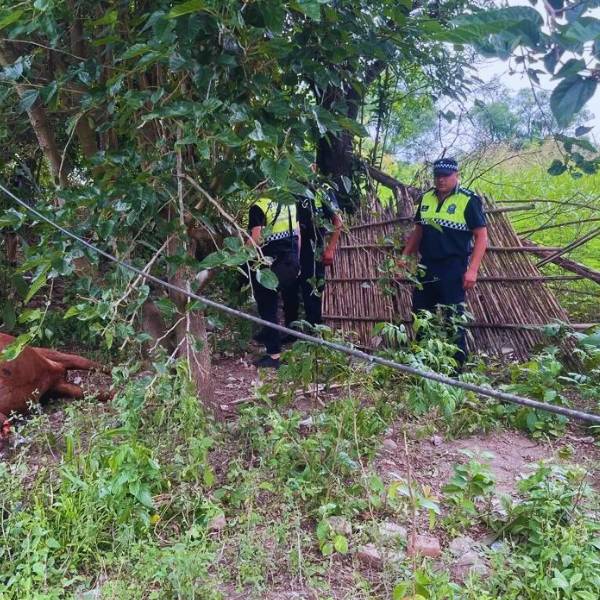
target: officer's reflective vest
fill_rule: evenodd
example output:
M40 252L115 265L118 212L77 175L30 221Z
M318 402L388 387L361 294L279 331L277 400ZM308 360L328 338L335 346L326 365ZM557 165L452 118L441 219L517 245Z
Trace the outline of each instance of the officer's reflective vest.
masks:
M432 222L437 224L444 228L467 231L469 230L465 216L466 209L469 201L473 195L471 191L459 187L456 192L446 198L441 205L438 212L439 201L434 190L426 192L422 198L420 208L420 217L422 222Z
M265 216L265 220L266 226L270 228L270 233L265 239L265 244L277 240L289 238L298 234L295 225L297 221L296 204L281 204L271 198L261 197L254 204L259 207Z

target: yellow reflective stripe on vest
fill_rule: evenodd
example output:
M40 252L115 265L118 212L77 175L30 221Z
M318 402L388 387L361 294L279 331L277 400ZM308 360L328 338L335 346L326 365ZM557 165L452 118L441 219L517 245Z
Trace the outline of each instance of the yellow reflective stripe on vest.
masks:
M265 221L266 225L270 230L269 236L265 239L265 243L279 239L284 239L296 234L295 228L295 224L297 220L296 211L296 204L287 205L279 203L272 199L263 197L258 199L255 203L262 211L265 216ZM292 225L292 231L290 234L290 221Z
M441 207L438 212L438 199L433 190L425 193L421 201L420 212L420 216L423 221L427 221L435 223L443 227L460 230L468 230L465 214L470 196L459 190L444 200Z

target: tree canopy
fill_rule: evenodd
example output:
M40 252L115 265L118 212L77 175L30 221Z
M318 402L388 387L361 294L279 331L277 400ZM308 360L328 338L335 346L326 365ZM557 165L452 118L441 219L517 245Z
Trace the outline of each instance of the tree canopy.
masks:
M364 111L383 114L395 103L410 108L414 88L432 98L464 96L477 78L470 68L473 51L513 60L535 81L542 71L554 74L559 82L549 100L557 122L568 125L594 94L598 80L599 20L588 13L597 2L552 3L548 22L532 7L493 8L486 2L463 0L436 2L384 0L186 0L178 3L165 0L38 0L28 3L0 1L1 171L6 179L20 172L21 193L63 225L125 259L177 282L195 281L190 271L218 265L239 266L254 252L243 244L243 213L260 185L283 201L292 202L295 194L310 194L311 161L338 187L344 206L351 207L359 201L355 142L368 136ZM78 276L67 292L66 316L87 321L89 335L102 335L108 344L135 338L137 316L152 290L123 272L107 269L91 253L86 260L99 269L95 277ZM72 276L81 262L83 250L5 202L2 224L21 235L25 255L13 282L25 302L58 277ZM20 315L39 337L53 332L43 325L46 313L38 308ZM596 164L576 150L590 142L577 138L565 138L578 165L591 170ZM159 305L166 318L186 310L185 299L172 297ZM3 299L8 314L15 303Z

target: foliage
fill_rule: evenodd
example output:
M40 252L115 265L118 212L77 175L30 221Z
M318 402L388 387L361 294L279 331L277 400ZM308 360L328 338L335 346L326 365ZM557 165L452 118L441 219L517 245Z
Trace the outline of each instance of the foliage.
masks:
M520 482L519 490L523 496L523 502L507 504L508 514L505 521L497 524L501 533L519 544L511 544L497 561L505 561L489 584L490 592L509 598L525 597L532 598L559 598L590 600L600 592L600 587L598 550L600 529L588 512L593 495L585 479L585 473L581 470L541 464L534 473Z
M561 393L563 386L561 379L563 367L557 357L558 348L549 348L521 367L512 369L512 383L506 386L507 390L548 404L567 405L567 400ZM535 437L547 434L556 436L563 432L567 419L563 416L524 407L515 407L508 410L510 421L520 428L528 430Z
M117 411L114 420L93 414L92 435L86 434L87 423L72 409L60 450L60 461L51 469L43 468L31 478L25 469L26 452L11 462L0 462L0 484L2 491L1 527L4 533L0 547L0 592L4 598L22 598L42 594L49 598L59 598L66 591L80 590L95 580L98 557L103 556L116 571L123 569L138 583L161 578L164 591L187 596L186 590L197 589L196 579L205 574L213 556L206 538L206 523L213 509L201 494L196 500L170 497L173 485L181 490L192 484L198 491L213 484L206 451L211 443L203 436L206 420L182 370L176 377L157 377L149 387L147 381L131 383L115 404ZM178 536L166 529L167 545L158 544L159 533L172 516L198 523ZM24 426L23 435L38 436L45 452L56 435L36 421ZM114 581L116 597L127 597L128 583Z
M480 462L471 451L464 451L469 460L464 464L454 465L452 477L442 489L445 497L450 503L452 510L445 520L447 524L453 528L458 527L464 527L470 525L479 514L478 501L489 501L495 482L494 476L491 472L488 462ZM489 460L492 456L485 452L481 458Z

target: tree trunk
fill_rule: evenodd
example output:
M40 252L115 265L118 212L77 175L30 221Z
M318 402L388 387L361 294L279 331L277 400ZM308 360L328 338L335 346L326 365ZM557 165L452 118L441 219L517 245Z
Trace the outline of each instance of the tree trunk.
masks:
M39 99L36 99L32 106L26 110L32 127L36 135L40 147L49 162L54 179L61 187L65 187L68 182L66 173L61 172L61 156L53 134L50 129L47 119L45 110ZM0 43L0 65L4 67L11 65L15 62L11 51L4 45ZM23 84L15 83L15 90L21 99L31 88Z
M214 386L211 374L211 358L204 312L189 309L189 299L184 293L169 291L170 297L178 309L177 322L175 329L176 356L185 360L188 366L190 376L204 405L210 408L217 418L221 418L222 414L219 404L215 401ZM187 237L187 230L185 226L185 214L183 186L183 164L180 146L177 150L177 164L178 218L181 229L181 235L188 239L182 243L175 235L167 246L169 255L183 254L195 256L196 244L195 239ZM190 291L193 275L188 268L179 267L169 282L182 289ZM182 138L182 132L178 129L178 138ZM169 208L171 215L176 212Z
M355 189L347 193L343 184L342 175L352 182L352 176L355 169L355 160L353 150L353 134L347 131L343 131L336 135L329 133L320 139L317 145L317 156L316 161L320 172L331 178L338 187L338 197L341 207L347 210L352 211L357 208L360 200ZM330 87L322 93L322 107L330 110L344 102L346 106L345 116L352 120L357 120L363 98L354 85L346 84L345 89L337 87ZM365 90L382 71L386 65L383 61L376 61L367 70L362 85Z
M189 300L187 296L179 292L169 291L170 298L178 309L176 317L178 322L175 328L176 357L185 360L188 366L190 376L195 385L200 398L203 404L212 410L217 418L222 417L219 405L215 402L214 387L211 371L211 357L204 312L189 309ZM181 266L169 280L170 283L185 290L189 290L193 274ZM170 245L168 251L171 256L186 250L175 239ZM187 253L193 255L194 250L193 243L189 243Z

